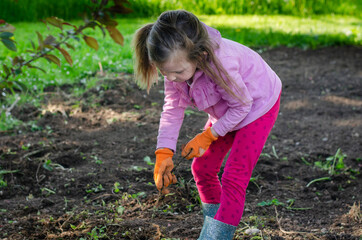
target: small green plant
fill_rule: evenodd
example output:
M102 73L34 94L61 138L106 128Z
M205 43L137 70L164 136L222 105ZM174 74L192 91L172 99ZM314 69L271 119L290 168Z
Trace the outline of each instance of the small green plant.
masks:
M347 155L342 153L340 149L340 148L336 151L335 155L327 157L325 161L317 161L314 163L316 167L320 168L324 170L328 171L329 176L325 177L318 178L311 181L305 186L308 187L312 184L316 182L323 181L330 181L332 176L339 174L346 170L346 168L344 163L344 159Z
M87 186L88 190L87 188L86 193L97 193L105 190L101 184L97 185L98 186L92 187L90 189L90 185L88 184Z
M340 149L340 147L335 154L335 155L328 157L327 157L325 161L319 161L315 162L315 166L328 171L329 175L333 176L334 174L338 174L341 170L345 169L344 159L347 155L342 153Z
M143 107L142 106L135 104L133 107L138 110L139 110Z
M147 165L153 166L156 165L152 162L150 157L148 156L146 156L146 158L145 156L143 160L147 163Z
M257 204L257 206L262 206L260 207L269 206L282 206L289 210L308 210L312 208L296 208L292 207L295 202L295 199L289 199L285 202L287 203L281 202L277 199L271 199L273 200L263 201Z
M5 174L9 174L19 172L19 170L0 170L0 188L7 187L7 183L5 179L4 181L4 176Z
M139 172L146 170L147 170L147 168L139 166L131 166L130 169L131 170Z
M271 199L273 200L263 201L257 204L257 206L278 206L283 205L285 204L281 202L277 199Z
M109 238L108 237L106 233L106 226L102 226L102 227L95 226L91 231L91 232L86 233L91 237L92 240L96 240L105 238Z
M49 159L45 161L42 166L43 166L43 168L49 171L53 171L53 167L50 165L52 165L52 161Z
M26 150L25 151L29 150L29 149L31 145L29 144L25 144L21 146L22 150Z
M45 187L40 189L43 195L45 195L47 197L51 195L52 194L56 194L56 192L48 188Z
M103 161L98 158L98 156L91 156L91 157L94 161L95 163L99 165L103 164Z
M120 183L119 182L115 182L113 188L113 192L116 193L120 192L120 187L119 189Z
M139 193L132 194L131 197L135 199L142 198L146 197L147 195L147 193L145 192L137 192Z

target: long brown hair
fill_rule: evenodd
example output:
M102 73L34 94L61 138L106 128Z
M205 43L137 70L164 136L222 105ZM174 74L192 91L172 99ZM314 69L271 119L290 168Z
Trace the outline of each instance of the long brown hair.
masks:
M149 91L152 85L158 81L157 67L151 62L155 62L161 64L167 61L174 51L179 50L185 50L188 54L188 60L197 64L197 67L203 71L206 75L212 79L228 93L242 101L246 100L233 79L229 75L223 67L216 56L213 50L219 47L210 39L206 29L195 15L185 10L176 10L172 11L167 11L161 14L155 23L148 24L144 26L137 31L133 40L133 46L135 51L134 60L135 79L138 84ZM239 94L235 94L230 87L231 83Z

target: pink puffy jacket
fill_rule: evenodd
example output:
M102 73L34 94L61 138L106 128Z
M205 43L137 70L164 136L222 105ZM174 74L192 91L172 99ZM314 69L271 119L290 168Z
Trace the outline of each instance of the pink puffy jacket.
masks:
M230 76L237 84L239 89L243 91L243 102L228 93L199 69L195 72L191 86L184 82L173 82L164 77L164 91L165 95L163 109L161 116L158 135L157 148L169 148L175 151L180 128L183 121L185 109L189 106L195 107L201 111L205 111L209 115L209 119L212 123L214 129L220 136L224 136L226 133L240 129L268 112L276 102L280 94L282 85L280 79L276 74L260 56L258 53L243 45L221 37L220 32L204 24L210 37L219 47L215 49L215 53L221 63ZM235 93L238 92L231 86L230 86Z

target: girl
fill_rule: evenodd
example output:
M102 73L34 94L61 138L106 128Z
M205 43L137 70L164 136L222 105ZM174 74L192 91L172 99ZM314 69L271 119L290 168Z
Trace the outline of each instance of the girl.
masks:
M159 127L154 174L154 178L157 189L165 193L169 185L176 182L176 178L171 172L174 166L172 160L186 107L193 106L209 114L209 119L205 126L205 131L197 135L186 145L181 154L188 159L194 158L192 164L192 171L202 203L204 218L204 224L199 239L232 239L237 226L241 219L244 207L246 189L252 174L253 169L261 153L267 138L278 116L281 87L281 81L275 73L256 52L238 43L222 38L218 31L200 22L196 16L184 10L163 12L155 22L144 26L136 32L133 43L135 51L135 80L149 91L153 83L157 82L158 69L164 77L165 99ZM231 148L220 183L217 175L225 156Z

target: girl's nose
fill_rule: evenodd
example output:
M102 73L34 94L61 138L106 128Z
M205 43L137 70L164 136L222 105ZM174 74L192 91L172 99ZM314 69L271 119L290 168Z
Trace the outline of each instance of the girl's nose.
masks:
M176 80L176 76L174 74L170 73L169 74L163 71L160 71L163 76L167 77L167 79L171 81Z
M171 74L168 74L167 77L167 79L171 81L176 80L176 79L175 75Z

